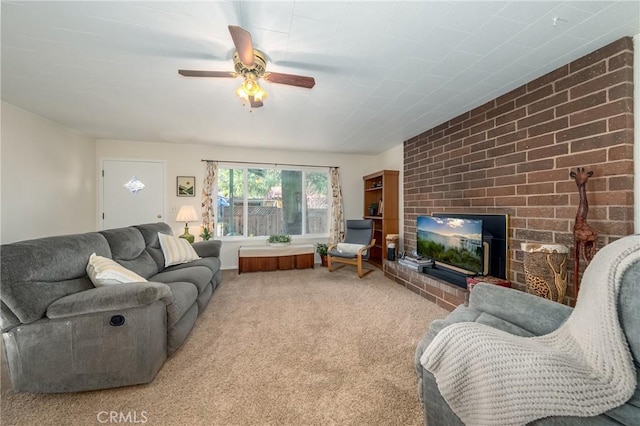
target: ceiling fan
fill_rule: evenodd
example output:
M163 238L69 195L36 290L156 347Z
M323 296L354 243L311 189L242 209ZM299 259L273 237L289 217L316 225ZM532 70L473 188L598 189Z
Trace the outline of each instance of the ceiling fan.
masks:
M269 82L307 88L313 88L316 81L311 77L266 71L266 54L254 49L250 33L239 26L228 26L236 51L233 58L235 71L178 70L179 74L188 77L220 77L235 78L239 76L244 78L243 84L236 90L236 94L250 104L252 108L263 107L263 100L267 95L257 82L261 78Z

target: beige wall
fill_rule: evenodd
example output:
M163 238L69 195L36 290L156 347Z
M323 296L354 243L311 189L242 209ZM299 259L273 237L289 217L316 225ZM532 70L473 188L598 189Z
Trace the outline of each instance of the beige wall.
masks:
M1 217L0 240L5 243L51 235L86 232L95 230L95 189L96 185L95 144L93 140L2 101L1 108Z
M96 144L96 157L98 165L105 158L162 160L166 162L166 198L167 210L164 220L171 225L176 235L182 234L184 225L175 221L175 213L180 206L187 203L191 204L200 212L201 191L204 174L204 165L202 159L233 162L238 161L289 164L338 166L340 170L346 218L358 218L362 216L363 207L362 176L377 171L384 163L378 157L362 155L352 155L329 153L283 151L264 149L251 149L228 147L212 147L196 145L106 140L99 140ZM262 244L264 239L255 239L251 241L224 241L221 259L224 269L237 268L237 248L242 244ZM178 198L175 193L175 180L178 175L196 176L196 198ZM193 223L189 232L194 235L199 235L198 224ZM95 218L97 227L101 226L99 207ZM320 239L305 240L299 239L300 243L314 243ZM100 193L96 186L96 194ZM98 208L101 200L97 200Z
M268 163L289 163L311 165L334 165L340 167L346 218L361 217L363 209L362 176L383 169L402 170L402 144L376 156L284 151L144 142L103 140L96 141L2 101L1 174L1 242L6 243L38 237L90 231L101 229L99 178L101 159L108 158L164 160L166 164L167 209L165 219L177 233L182 233L182 226L174 220L175 212L183 203L190 202L200 211L200 192L204 169L201 158L223 161L258 161ZM192 199L175 197L175 178L179 175L196 175L198 196ZM224 268L237 267L237 243L226 242L223 257ZM197 227L193 226L191 233L197 235ZM398 191L402 207L402 191Z
M3 244L45 236L91 231L95 230L95 142L92 140L2 101L1 105L0 172L1 183L0 202L0 240ZM9 391L11 386L4 356L4 347L0 341L1 393Z
M384 168L402 170L402 144L378 156L282 151L263 149L251 149L143 142L104 140L96 141L2 101L1 119L2 133L0 156L1 162L1 242L6 243L38 237L90 231L101 229L99 189L100 182L99 175L101 159L109 158L162 160L166 162L167 209L164 219L173 226L175 232L183 233L181 225L173 220L178 207L188 201L200 210L200 196L191 199L175 197L175 177L179 175L196 175L199 195L204 169L201 158L223 161L258 161L268 163L289 163L311 165L334 165L340 167L346 218L361 217L363 209L362 176ZM223 259L224 268L237 267L236 244L226 243ZM195 225L191 232L197 235Z

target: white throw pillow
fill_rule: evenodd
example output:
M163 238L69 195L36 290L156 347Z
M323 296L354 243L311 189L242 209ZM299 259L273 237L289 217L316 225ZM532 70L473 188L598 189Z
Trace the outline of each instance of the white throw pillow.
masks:
M186 239L174 237L169 235L163 234L159 232L158 236L160 244L165 260L165 267L178 264L185 263L195 260L200 259L200 258L192 246Z
M147 280L136 273L125 268L113 260L97 255L94 252L90 257L86 270L88 275L95 287L135 282L147 282Z
M358 244L342 243L338 243L336 248L338 252L348 254L352 254L356 255L360 249L362 249L366 245ZM364 251L362 256L366 256L366 251Z

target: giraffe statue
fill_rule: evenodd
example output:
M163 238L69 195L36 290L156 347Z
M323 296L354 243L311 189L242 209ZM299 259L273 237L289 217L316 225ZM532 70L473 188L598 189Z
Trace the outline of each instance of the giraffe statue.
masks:
M577 299L579 287L579 282L578 278L579 270L580 256L581 254L588 265L596 253L597 233L586 221L588 210L588 203L586 193L586 184L589 178L593 175L593 171L585 172L584 168L578 167L575 172L570 171L570 177L574 178L579 192L579 205L576 215L573 233L574 239L574 294Z

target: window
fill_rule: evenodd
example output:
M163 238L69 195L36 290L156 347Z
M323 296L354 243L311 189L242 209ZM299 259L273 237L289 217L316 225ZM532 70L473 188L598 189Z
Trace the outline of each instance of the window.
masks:
M255 237L277 234L299 235L320 234L329 234L330 194L329 175L328 170L315 169L311 170L289 168L285 169L272 167L237 167L233 165L220 165L217 174L217 218L216 237L233 236Z

